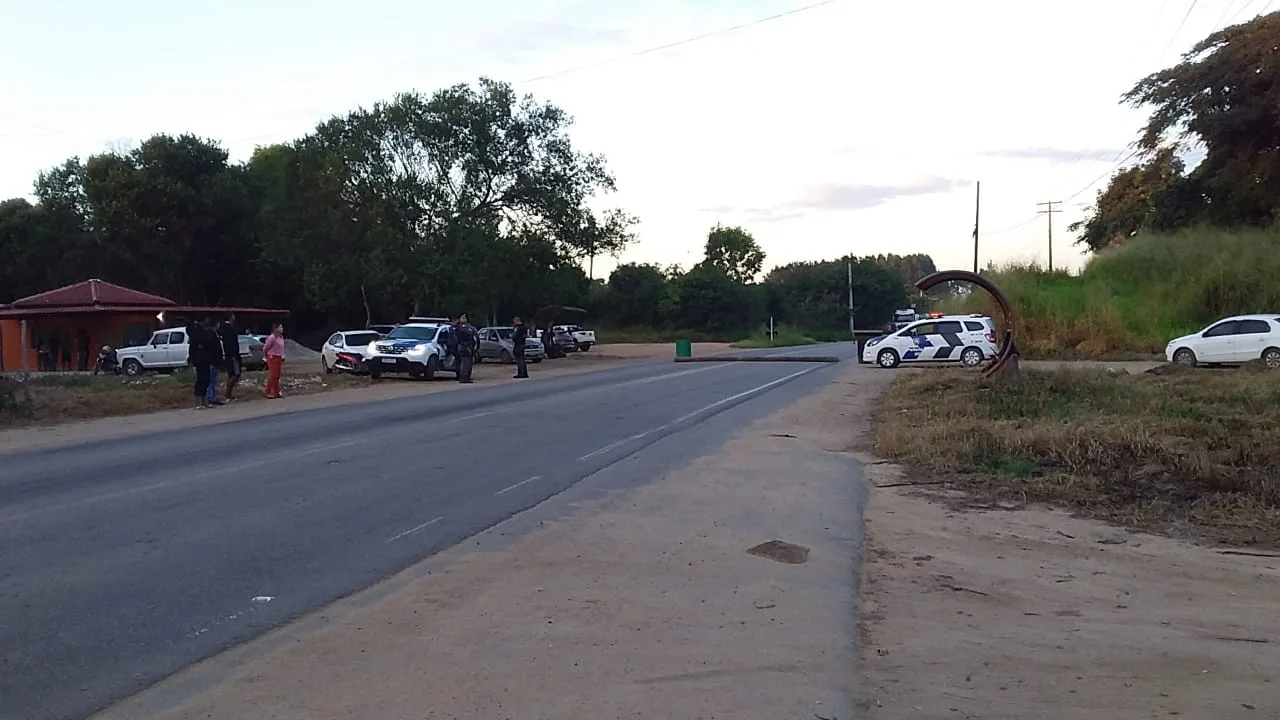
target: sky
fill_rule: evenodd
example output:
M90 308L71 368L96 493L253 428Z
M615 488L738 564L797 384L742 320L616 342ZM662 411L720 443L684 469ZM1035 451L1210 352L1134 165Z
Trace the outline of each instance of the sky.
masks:
M866 0L543 0L399 1L273 0L176 3L138 0L0 0L0 198L30 195L36 175L70 157L128 148L155 133L191 132L221 141L235 160L246 160L256 146L293 140L326 119L412 89L427 92L487 75L563 108L576 119L570 135L577 149L605 155L619 188L596 205L622 208L639 217L638 240L617 259L597 258L593 275L603 278L617 261L691 265L700 260L707 231L716 224L741 225L754 235L767 255L766 266L849 255L929 253L940 269L972 267L976 181L981 183L979 263L1048 262L1048 226L1036 203L1062 201L1053 219L1053 265L1077 270L1086 259L1065 227L1080 218L1135 139L1147 113L1120 105L1119 97L1145 75L1173 64L1184 51L1216 29L1280 8L1280 0L915 0L909 3Z

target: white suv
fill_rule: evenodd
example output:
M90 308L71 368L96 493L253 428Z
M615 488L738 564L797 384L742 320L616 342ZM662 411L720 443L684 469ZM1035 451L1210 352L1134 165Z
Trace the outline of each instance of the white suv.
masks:
M128 377L135 377L147 371L169 371L187 366L189 354L189 339L183 326L155 331L146 345L119 348L116 352L121 368ZM239 351L242 358L250 356L250 336L242 335L239 338Z
M916 321L895 332L868 340L862 354L862 362L873 362L885 368L893 368L904 362L958 362L967 367L979 366L984 360L995 356L997 349L994 324L991 318L979 315L945 316Z
M448 351L448 338L452 328L446 324L424 323L406 323L395 328L384 337L371 342L364 351L365 359L371 379L375 380L386 374L407 374L414 378L432 379L437 371L457 372L456 359Z

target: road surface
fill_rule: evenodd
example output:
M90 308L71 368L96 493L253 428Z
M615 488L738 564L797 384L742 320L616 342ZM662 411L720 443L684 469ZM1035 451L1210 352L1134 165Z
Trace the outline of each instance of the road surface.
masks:
M833 372L836 366L789 363L654 363L498 387L470 386L453 392L293 413L5 456L0 479L0 718L80 718L194 663L369 585L526 509L661 439L762 395L795 398L817 386L794 380ZM770 353L851 355L852 346L823 346ZM651 459L654 475L666 470Z

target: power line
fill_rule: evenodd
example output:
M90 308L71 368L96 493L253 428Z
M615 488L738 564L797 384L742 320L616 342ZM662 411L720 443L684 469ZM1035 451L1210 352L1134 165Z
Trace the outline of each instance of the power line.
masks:
M519 84L527 84L574 73L674 48L770 22L833 4L841 0L824 0L776 14L661 45L573 67L523 80Z
M1169 40L1160 57L1161 64L1163 64L1164 60L1190 16L1196 7L1198 0L1191 0L1187 11L1179 23Z

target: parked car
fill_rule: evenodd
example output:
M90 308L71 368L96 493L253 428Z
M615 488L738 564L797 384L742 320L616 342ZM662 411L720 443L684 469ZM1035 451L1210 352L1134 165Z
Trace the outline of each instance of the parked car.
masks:
M326 340L321 349L322 367L326 373L331 373L340 353L353 353L363 357L366 350L371 343L383 337L381 333L371 330L337 331Z
M978 315L963 316L946 316L912 322L895 332L868 340L862 354L862 362L874 362L884 368L895 368L902 362L959 362L967 367L973 367L994 356L997 351L995 328L991 318Z
M494 359L504 363L514 363L514 350L513 339L514 327L508 326L481 327L478 331L480 340L477 360ZM525 356L527 361L531 363L539 363L544 359L545 354L542 343L534 337L525 337Z
M553 328L556 332L563 332L569 334L573 339L578 350L583 351L588 351L596 342L595 332L591 330L587 330L578 325L564 325Z
M562 353L575 352L578 348L577 343L569 333L558 331L553 328L550 332L552 333L552 344ZM539 342L544 341L543 335L545 331L539 331Z
M455 358L447 353L448 339L451 329L449 325L418 323L408 323L395 328L384 337L369 343L363 355L371 378L375 380L386 374L407 374L416 379L431 379L439 371L457 372Z
M121 368L128 377L135 377L147 371L157 371L166 372L188 366L189 340L183 327L158 330L153 333L147 344L116 349L116 354ZM241 335L238 340L241 358L251 356L251 340L249 336Z
M1254 360L1261 360L1270 368L1280 368L1280 314L1255 314L1229 317L1215 322L1198 332L1174 339L1168 343L1165 353L1167 361L1187 366L1202 364L1241 364Z
M261 340L251 335L241 335L239 338L241 347L248 351L241 354L242 362L242 369L247 370L260 370L265 369L266 365L264 351L265 337Z

